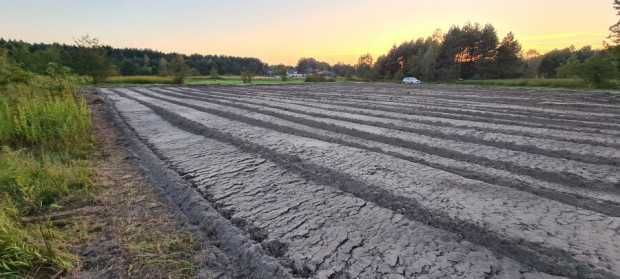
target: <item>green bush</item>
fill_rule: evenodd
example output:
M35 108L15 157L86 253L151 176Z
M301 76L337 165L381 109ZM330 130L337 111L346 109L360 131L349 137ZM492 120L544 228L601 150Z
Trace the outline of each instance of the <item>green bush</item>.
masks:
M617 66L615 65L610 57L599 55L600 56L595 56L585 61L585 62L578 66L577 71L577 75L584 80L593 87L598 88L609 88L614 87L610 82L610 80L618 76Z

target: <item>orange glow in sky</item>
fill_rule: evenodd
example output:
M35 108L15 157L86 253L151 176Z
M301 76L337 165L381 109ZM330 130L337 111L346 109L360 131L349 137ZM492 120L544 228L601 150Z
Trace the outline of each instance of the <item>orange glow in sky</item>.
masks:
M491 23L497 28L500 39L509 31L513 31L525 50L534 49L543 52L572 45L580 47L588 44L599 49L608 34L608 27L618 21L610 0L549 0L541 1L527 0L517 1L473 0L469 1L445 0L322 1L288 0L245 1L241 0L221 1L148 1L144 0L80 1L67 0L45 1L13 1L6 0L0 13L0 37L36 42L71 42L80 35L89 34L112 46L121 47L148 48L185 53L220 54L257 57L268 63L295 64L300 57L312 57L332 63L340 62L354 63L359 55L369 53L377 56L388 51L391 46L408 40L431 35L436 28L445 31L453 24L461 25L467 22Z

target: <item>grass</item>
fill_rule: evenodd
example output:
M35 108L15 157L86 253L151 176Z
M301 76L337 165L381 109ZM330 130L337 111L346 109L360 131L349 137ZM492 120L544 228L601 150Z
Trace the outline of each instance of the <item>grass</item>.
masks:
M61 160L48 153L44 155L34 155L24 150L15 152L6 147L0 153L0 192L5 194L4 198L9 198L18 210L20 214L26 216L45 212L52 208L59 207L59 202L63 199L71 199L71 196L85 195L91 189L92 183L90 178L92 173L87 162L82 160Z
M173 77L159 76L114 76L108 78L104 84L117 85L130 85L151 84L174 84Z
M519 87L542 87L557 88L580 89L587 89L591 88L586 82L580 79L498 79L496 80L469 80L457 81L456 84L476 85L489 86L496 86ZM620 85L620 82L618 81L613 82L613 83L617 89Z
M62 201L89 191L91 186L90 177L91 173L87 163L83 159L87 157L92 148L90 111L78 92L79 79L69 75L65 69L51 65L46 76L36 75L25 71L7 60L4 52L0 52L0 116L0 277L51 277L61 274L72 266L73 258L64 248L64 239L48 221L33 223L23 222L24 218L36 215L44 215L51 210L62 206Z
M51 226L41 225L24 225L20 222L18 210L11 204L7 198L0 198L0 206L2 206L0 213L0 277L5 278L46 277L51 277L71 267L72 263L73 257L64 251L62 237Z
M227 85L231 86L238 85L248 85L244 84L240 76L222 76L217 79L213 79L207 76L192 76L185 79L185 84L190 85ZM300 84L304 83L304 79L290 79L286 81L282 81L279 77L275 77L255 76L251 84L256 85L267 85L290 84Z
M208 76L190 76L185 79L184 84L189 85L218 85L229 86L252 85L277 85L281 84L285 85L302 84L306 81L303 78L299 79L290 79L283 81L278 77L256 76L253 79L251 84L247 84L243 83L241 76L235 75L228 75L215 78ZM173 77L151 76L115 76L107 79L104 85L112 85L117 86L130 85L161 84L174 84Z

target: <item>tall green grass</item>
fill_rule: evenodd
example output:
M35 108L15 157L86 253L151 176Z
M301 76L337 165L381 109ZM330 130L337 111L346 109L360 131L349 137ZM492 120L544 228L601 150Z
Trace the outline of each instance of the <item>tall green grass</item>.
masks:
M108 78L105 83L109 84L118 85L129 84L127 85L136 84L173 84L174 82L173 77L155 76L114 76Z
M20 222L18 210L10 203L9 199L0 197L0 206L2 206L2 210L0 210L0 278L48 277L71 267L73 257L67 253L63 251L59 234L49 226L35 225L25 226Z
M42 213L56 206L61 200L72 196L86 194L90 189L92 184L90 179L91 173L87 162L80 160L59 160L48 154L36 156L24 151L13 151L6 147L0 153L0 192L5 194L5 198L11 198L11 203L15 205L21 215L31 215L37 213Z
M25 71L18 66L8 61L4 52L0 50L0 277L49 277L71 267L72 258L63 247L63 239L48 222L29 224L23 218L35 215L40 218L52 210L63 207L63 201L88 192L92 184L90 180L91 172L86 159L94 146L91 137L91 115L85 102L78 92L80 79L69 74L67 69L51 64L46 75L37 75Z
M72 154L82 153L89 148L90 140L90 111L82 98L76 98L68 93L53 95L48 92L29 92L13 98L0 98L0 136L0 143L4 145L41 149L56 152L68 152Z

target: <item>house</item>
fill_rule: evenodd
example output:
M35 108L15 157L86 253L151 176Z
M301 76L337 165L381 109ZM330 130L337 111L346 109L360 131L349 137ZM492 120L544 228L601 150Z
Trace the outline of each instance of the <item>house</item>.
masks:
M287 73L287 77L292 78L303 78L306 76L303 74L298 73L298 71L294 70L288 70Z

